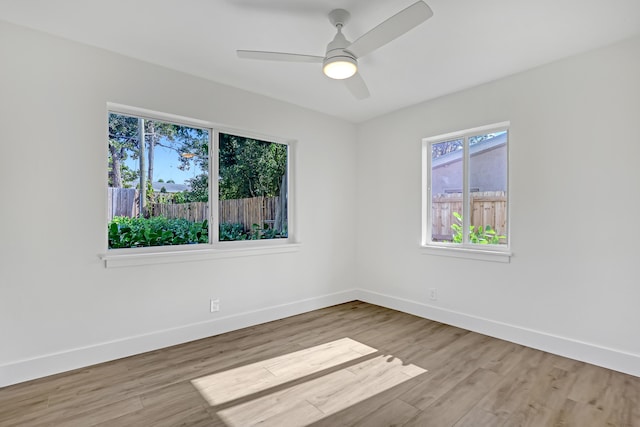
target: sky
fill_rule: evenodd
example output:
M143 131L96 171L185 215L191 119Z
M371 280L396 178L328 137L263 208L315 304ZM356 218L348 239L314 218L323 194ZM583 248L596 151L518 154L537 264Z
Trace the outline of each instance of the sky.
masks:
M165 181L174 180L176 184L184 184L186 180L202 173L201 169L192 162L190 170L181 171L178 167L179 163L178 158L178 154L175 150L170 150L160 146L156 146L155 149L154 176L154 181L161 179Z
M154 152L154 181L161 179L165 182L172 180L177 184L186 184L185 180L190 179L202 173L201 169L191 162L191 169L183 171L178 168L179 164L179 155L176 151L157 145L156 144ZM129 158L124 162L128 167L134 170L139 170L139 163L137 159L135 160ZM166 142L161 140L162 143Z

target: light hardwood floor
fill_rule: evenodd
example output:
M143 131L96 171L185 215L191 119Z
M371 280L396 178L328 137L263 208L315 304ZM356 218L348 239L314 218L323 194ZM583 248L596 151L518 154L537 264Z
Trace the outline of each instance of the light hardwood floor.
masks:
M243 427L257 424L277 426L433 426L437 427L526 426L640 426L640 378L601 368L362 302L352 302L205 339L0 389L0 426L212 426Z

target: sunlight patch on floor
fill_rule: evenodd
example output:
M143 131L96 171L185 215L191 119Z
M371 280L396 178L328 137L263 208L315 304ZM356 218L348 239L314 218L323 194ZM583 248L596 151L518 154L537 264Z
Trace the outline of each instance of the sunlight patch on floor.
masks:
M243 427L258 424L265 426L302 426L321 419L393 387L427 371L412 364L403 364L402 360L390 355L379 355L344 368L266 395L262 394L251 400L217 411L220 418L231 427ZM348 338L335 341L278 357L196 379L191 382L212 406L239 399L306 376L377 352L377 350Z
M376 352L375 349L348 338L338 340L281 356L210 375L193 380L192 383L201 393L212 406L217 405L250 395L323 370L361 357Z

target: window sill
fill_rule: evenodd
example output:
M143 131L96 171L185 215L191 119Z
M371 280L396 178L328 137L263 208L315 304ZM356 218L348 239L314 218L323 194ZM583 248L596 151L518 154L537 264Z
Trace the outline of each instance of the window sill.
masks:
M115 250L119 252L100 254L99 256L104 262L105 268L110 268L136 266L211 260L251 256L269 255L283 253L296 252L300 250L301 243L289 243L265 245L246 245L240 244L236 245L235 242L224 242L218 245L208 245L204 248L200 249L177 249L166 251L162 251L148 252L149 248L145 248L147 251L138 251L135 249L126 249L123 251L137 251L134 253L123 253L122 250ZM235 247L221 247L224 245L229 245Z
M422 254L453 257L495 262L509 263L512 255L511 251L495 250L489 250L464 247L455 247L435 245L421 245Z

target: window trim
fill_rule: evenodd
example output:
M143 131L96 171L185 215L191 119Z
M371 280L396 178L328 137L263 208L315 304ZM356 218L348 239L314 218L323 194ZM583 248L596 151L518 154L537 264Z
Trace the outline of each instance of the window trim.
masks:
M218 158L219 134L223 133L287 145L287 172L288 176L287 199L288 238L274 239L219 242L218 205L218 183L216 179L209 179L210 204L209 215L209 242L195 245L176 245L130 248L108 249L108 229L103 232L104 251L97 256L104 262L105 268L204 260L283 253L299 251L301 244L297 239L295 215L295 161L297 141L238 129L207 121L115 103L108 102L106 106L106 117L110 113L122 114L205 129L209 130L209 177L218 176L219 163ZM104 218L108 218L106 208Z
M264 246L275 247L283 245L298 243L295 224L295 206L293 194L295 194L295 179L291 179L294 175L294 165L295 161L292 161L295 155L297 146L297 141L274 137L251 132L234 129L223 126L217 126L211 130L215 135L212 144L215 153L219 152L219 134L222 133L240 137L287 145L287 217L288 221L287 230L287 238L257 240L219 241L219 227L209 233L214 237L211 244L214 248L221 249L233 249L240 250L250 247L255 247ZM216 156L215 162L210 162L212 176L218 176L219 170L219 163ZM218 195L218 180L210 180L212 194ZM217 196L215 213L217 214L219 199Z
M423 254L439 255L489 261L510 262L511 253L510 213L509 177L510 121L505 121L492 124L438 135L422 139L422 225L421 248ZM431 242L432 228L431 163L432 163L431 148L432 144L483 134L507 130L507 237L507 245L482 245L466 243L455 244L446 242ZM463 146L463 205L466 209L466 201L469 196L469 147L466 142ZM470 217L463 214L463 240L465 243L468 239Z

